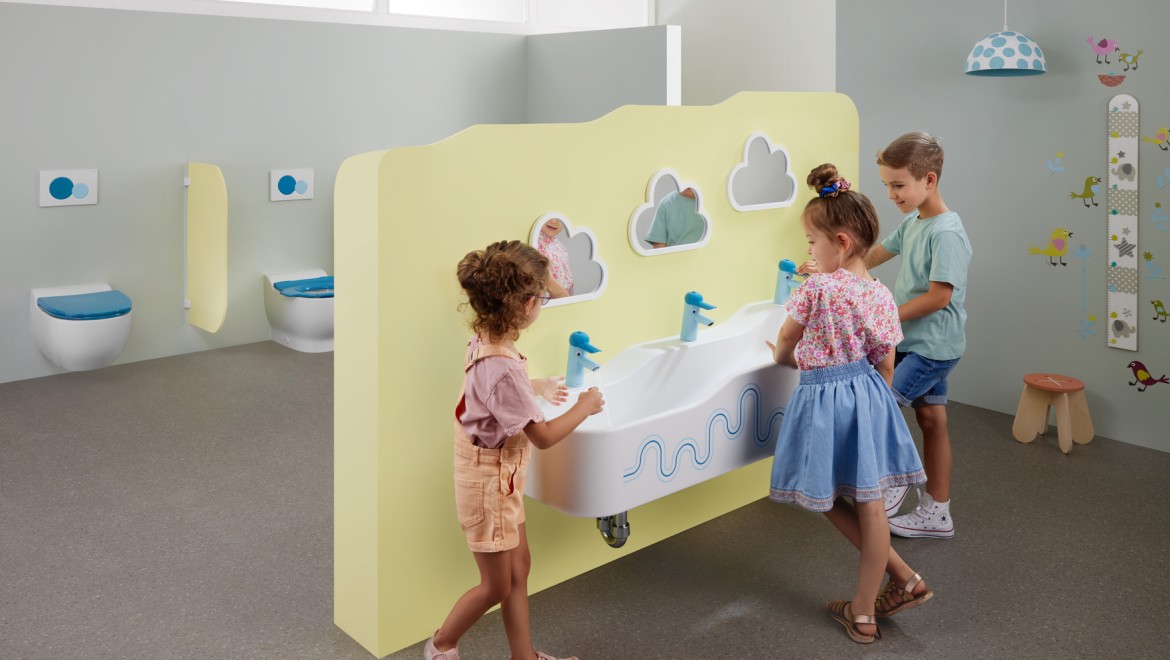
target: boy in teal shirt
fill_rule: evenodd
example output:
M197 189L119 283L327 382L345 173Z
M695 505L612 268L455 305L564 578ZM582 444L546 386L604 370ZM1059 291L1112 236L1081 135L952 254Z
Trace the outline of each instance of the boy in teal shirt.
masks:
M650 228L644 240L654 249L700 242L705 233L705 222L697 210L698 202L695 189L688 187L682 191L669 193L659 202Z
M947 377L965 351L965 294L972 250L959 216L947 208L937 189L943 162L943 150L935 138L921 131L899 136L878 155L879 174L891 200L907 216L894 232L868 252L865 267L872 269L901 253L903 259L894 289L905 339L897 347L893 389L901 406L913 406L924 439L923 461L928 481L916 508L906 515L890 517L890 533L905 537L952 538L955 530L950 511L952 454L947 423ZM888 516L897 512L908 489L898 488L884 492Z

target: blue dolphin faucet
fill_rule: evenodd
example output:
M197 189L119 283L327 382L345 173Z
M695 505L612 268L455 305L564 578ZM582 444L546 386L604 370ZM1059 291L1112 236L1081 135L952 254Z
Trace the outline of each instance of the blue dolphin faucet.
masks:
M680 338L684 342L694 342L697 338L697 329L700 322L707 326L713 325L714 321L700 313L699 309L706 310L716 309L712 304L704 302L701 294L692 290L686 294L684 299L685 303Z
M789 259L782 259L778 265L778 272L773 302L778 305L782 305L786 303L792 290L798 287L802 283L795 280L797 276L797 268L794 262Z
M569 338L569 350L566 371L565 386L571 388L583 387L585 367L595 372L601 365L586 356L586 353L596 353L602 350L591 345L589 336L585 332L577 331L571 334Z

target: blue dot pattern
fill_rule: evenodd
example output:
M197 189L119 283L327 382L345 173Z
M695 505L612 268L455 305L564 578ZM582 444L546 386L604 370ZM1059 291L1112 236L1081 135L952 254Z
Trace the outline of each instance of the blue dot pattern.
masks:
M978 42L967 57L965 72L986 72L991 75L991 70L1002 70L1005 74L1016 71L1029 74L1048 71L1042 50L1031 38L1026 35L1012 31L1007 31L989 34Z

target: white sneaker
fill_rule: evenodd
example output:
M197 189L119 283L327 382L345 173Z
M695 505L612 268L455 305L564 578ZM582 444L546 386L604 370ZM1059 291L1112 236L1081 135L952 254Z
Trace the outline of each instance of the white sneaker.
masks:
M889 519L890 534L910 538L924 537L939 538L952 538L954 534L953 519L949 511L949 502L939 503L935 502L929 493L921 492L918 504L913 511L907 514Z
M897 513L910 489L907 487L898 487L896 486L883 491L883 496L885 511L888 518Z

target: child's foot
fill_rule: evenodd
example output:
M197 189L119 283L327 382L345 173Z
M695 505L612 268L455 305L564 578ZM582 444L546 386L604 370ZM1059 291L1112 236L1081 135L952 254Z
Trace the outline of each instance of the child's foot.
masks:
M909 487L902 487L896 486L883 491L884 506L887 517L895 515L901 506L909 491Z
M894 576L890 575L884 588L879 594L875 602L875 614L879 617L887 617L918 606L932 598L933 593L927 586L920 575L916 573L901 587L897 586Z
M869 644L882 637L876 623L875 615L853 614L851 601L837 600L827 604L833 619L844 626L849 637L855 642L863 644Z
M536 651L536 660L580 660L575 656L571 656L567 658L557 658L544 652Z
M920 537L943 538L952 538L954 534L953 519L949 511L949 501L941 503L935 502L929 493L921 492L918 504L914 510L907 514L889 519L889 526L891 534L909 538Z
M434 644L434 638L429 638L424 646L424 660L460 660L460 654L457 646L445 651L439 651Z

